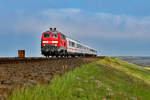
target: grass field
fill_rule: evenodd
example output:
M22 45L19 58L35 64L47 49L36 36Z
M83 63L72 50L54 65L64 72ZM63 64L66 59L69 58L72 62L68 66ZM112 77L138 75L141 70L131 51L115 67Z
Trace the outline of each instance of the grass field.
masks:
M139 66L133 65L117 59L116 58L112 58L106 57L105 59L85 65L79 67L72 71L66 73L62 76L57 76L53 79L49 85L38 85L33 87L23 88L21 90L13 92L15 93L7 99L12 100L150 100L150 70L145 69Z

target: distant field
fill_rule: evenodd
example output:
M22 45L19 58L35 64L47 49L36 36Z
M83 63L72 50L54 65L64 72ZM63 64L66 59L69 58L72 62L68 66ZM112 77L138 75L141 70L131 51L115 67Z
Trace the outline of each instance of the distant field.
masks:
M118 56L120 57L115 57L117 58L125 61L139 65L145 67L150 67L150 57L146 57L134 56Z
M150 98L150 71L139 66L122 61L115 58L111 58L105 57L105 59L85 65L79 67L72 71L66 73L62 76L56 76L51 82L51 84L47 85L38 85L33 87L23 88L21 90L14 92L12 96L9 97L9 100L149 100Z
M150 67L143 67L146 69L150 70Z

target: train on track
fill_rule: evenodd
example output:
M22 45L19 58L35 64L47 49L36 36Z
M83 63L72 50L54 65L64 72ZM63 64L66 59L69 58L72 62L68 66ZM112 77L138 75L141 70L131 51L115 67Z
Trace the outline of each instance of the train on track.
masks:
M51 56L62 57L62 56L65 57L70 57L68 56L75 57L84 57L97 56L97 50L86 45L82 43L72 39L66 36L62 33L57 31L56 28L49 28L51 29L47 31L42 33L41 42L41 51L42 55L46 56L47 57Z

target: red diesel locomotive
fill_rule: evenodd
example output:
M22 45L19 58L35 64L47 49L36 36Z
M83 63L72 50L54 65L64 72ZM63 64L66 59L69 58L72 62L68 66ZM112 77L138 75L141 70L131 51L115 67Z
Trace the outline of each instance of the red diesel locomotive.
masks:
M55 57L62 56L74 56L72 57L79 56L97 56L97 50L94 49L77 41L74 40L67 37L63 34L62 33L57 31L56 28L52 29L51 27L50 30L43 33L41 39L41 51L42 55L47 56L45 57L53 56L57 56Z

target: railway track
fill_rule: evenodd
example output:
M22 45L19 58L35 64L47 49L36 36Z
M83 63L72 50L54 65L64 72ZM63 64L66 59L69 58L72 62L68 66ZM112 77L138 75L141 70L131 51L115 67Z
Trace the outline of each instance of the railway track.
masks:
M72 58L51 58L37 57L29 57L23 58L13 57L9 57L7 58L0 58L0 64L10 64L23 63L29 63L42 61L51 60L57 60L70 59L75 59L80 58L80 57ZM98 57L82 57L83 58L96 58L103 59L104 57L105 56L100 56Z
M66 59L71 59L69 58L51 58L37 57L33 57L21 58L14 57L10 58L0 58L0 64L10 64L23 63L29 63L36 62L49 60L53 60Z
M25 58L9 57L11 58L0 58L0 64L7 64L20 63L25 63L39 61L46 60L46 58L37 57Z

